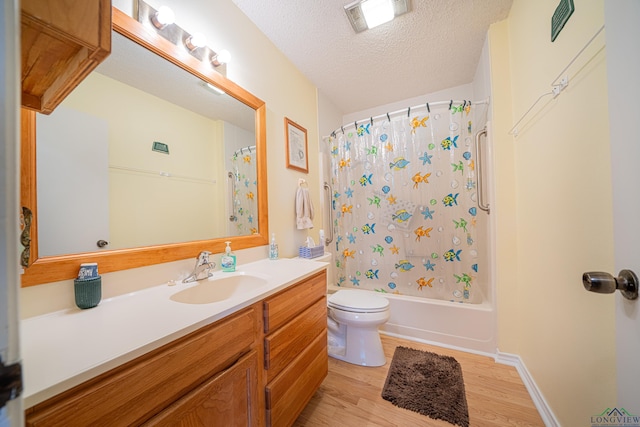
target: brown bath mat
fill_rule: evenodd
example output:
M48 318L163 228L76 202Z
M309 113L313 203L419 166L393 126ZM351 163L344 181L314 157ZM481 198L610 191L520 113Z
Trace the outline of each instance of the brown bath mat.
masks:
M435 419L440 419L462 427L469 427L469 421L468 410L461 367L453 357L439 355L434 353L403 347L397 347L394 353L382 393L382 397L399 407L414 411Z

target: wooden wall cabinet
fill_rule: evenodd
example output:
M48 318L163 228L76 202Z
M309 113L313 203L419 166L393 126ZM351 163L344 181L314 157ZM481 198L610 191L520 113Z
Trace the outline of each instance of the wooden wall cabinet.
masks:
M21 0L21 56L22 106L49 115L54 109L94 68L108 56L111 50L111 0Z
M323 271L269 298L264 301L264 318L265 336L264 345L266 422L267 426L291 426L307 404L328 373L327 332L326 272Z

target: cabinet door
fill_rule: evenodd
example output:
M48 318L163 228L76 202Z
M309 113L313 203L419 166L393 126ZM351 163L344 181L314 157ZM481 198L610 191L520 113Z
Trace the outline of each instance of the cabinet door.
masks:
M198 330L58 395L27 410L27 427L66 426L103 426L138 425L156 415L212 378L219 376L234 366L242 355L248 354L255 345L255 336L259 329L257 310L254 306Z
M176 402L145 424L149 426L239 426L258 425L257 367L258 359L255 349L240 359L228 369L208 380L203 384Z

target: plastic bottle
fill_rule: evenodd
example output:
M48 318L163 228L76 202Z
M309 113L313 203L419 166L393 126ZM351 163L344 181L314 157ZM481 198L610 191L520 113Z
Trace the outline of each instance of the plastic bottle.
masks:
M273 260L277 260L278 258L278 246L275 239L275 233L272 233L271 241L269 247L269 259Z
M232 253L230 245L231 241L226 242L225 254L221 258L221 270L224 272L231 272L235 271L236 267L236 256Z

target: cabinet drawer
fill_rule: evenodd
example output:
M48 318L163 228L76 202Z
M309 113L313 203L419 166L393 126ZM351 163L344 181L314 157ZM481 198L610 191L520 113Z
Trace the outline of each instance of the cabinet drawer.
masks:
M327 316L326 299L324 296L310 307L284 326L265 338L265 367L267 370L267 382L269 382L277 375L303 351L322 331L326 330L327 324Z
M264 301L265 333L269 333L275 330L296 316L318 299L326 295L326 271L323 271L290 288L283 291Z
M306 350L300 354L297 359L269 384L266 388L267 426L291 426L309 401L328 373L327 334L325 329L312 343Z
M138 425L160 411L214 374L227 368L254 345L255 337L259 329L256 309L252 307L231 317L200 329L190 334L101 375L32 408L27 411L27 426L51 425L86 426Z
M226 370L207 381L201 386L194 390L149 421L145 426L216 426L235 427L255 425L258 419L258 406L254 403L258 401L257 375L258 359L256 351L252 351Z

